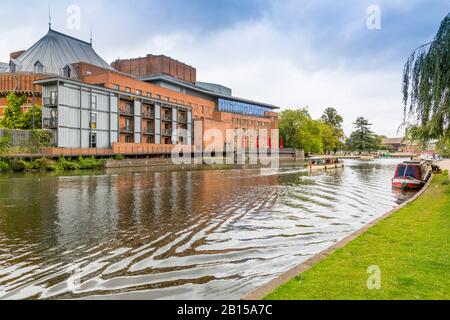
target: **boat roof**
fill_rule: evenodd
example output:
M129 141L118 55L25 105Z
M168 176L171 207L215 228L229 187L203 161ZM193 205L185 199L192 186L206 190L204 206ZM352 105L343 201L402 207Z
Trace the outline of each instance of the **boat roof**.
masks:
M421 165L421 162L417 161L406 161L401 164L399 165Z
M314 157L309 157L309 159L313 160L317 160L332 159L339 159L339 157L335 156L312 156Z

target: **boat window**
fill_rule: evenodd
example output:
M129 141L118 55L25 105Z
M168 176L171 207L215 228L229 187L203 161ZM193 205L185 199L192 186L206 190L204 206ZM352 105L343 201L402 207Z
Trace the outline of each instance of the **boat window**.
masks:
M420 172L418 167L416 166L399 166L397 170L397 172L396 176L399 177L409 177L420 178Z

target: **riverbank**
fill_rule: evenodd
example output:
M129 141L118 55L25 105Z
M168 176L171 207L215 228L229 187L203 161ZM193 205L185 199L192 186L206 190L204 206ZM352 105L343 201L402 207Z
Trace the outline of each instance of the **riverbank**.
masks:
M448 231L450 227L450 187L447 176L439 175L434 177L430 187L422 196L379 223L341 249L339 249L311 268L275 290L266 297L267 300L310 300L329 299L333 300L352 299L382 299L391 300L414 299L450 299L450 279L447 274L450 269L450 244ZM367 270L380 270L381 289L370 290L367 285L370 275Z
M54 160L45 158L40 158L32 160L16 159L8 159L0 160L0 172L14 172L47 171L60 171L83 170L100 169L105 167L106 160L102 159L97 159L93 157L80 157L73 159L67 159L61 156L58 160Z

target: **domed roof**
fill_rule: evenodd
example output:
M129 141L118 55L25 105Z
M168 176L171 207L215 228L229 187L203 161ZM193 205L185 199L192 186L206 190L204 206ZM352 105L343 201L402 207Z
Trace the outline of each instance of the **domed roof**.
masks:
M28 72L32 73L36 72L41 73L62 75L63 69L67 65L79 62L84 62L101 67L105 69L113 70L113 68L95 52L91 44L56 31L49 29L49 32L41 39L17 58L11 61L15 64L15 72Z

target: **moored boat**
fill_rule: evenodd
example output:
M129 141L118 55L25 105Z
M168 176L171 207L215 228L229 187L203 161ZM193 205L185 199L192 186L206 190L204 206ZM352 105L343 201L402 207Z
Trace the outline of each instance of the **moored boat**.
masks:
M403 163L398 165L397 165L394 178L392 180L392 184L393 188L405 190L417 190L423 187L430 177L432 172L431 168L426 162L412 161L407 161Z
M342 168L344 167L344 162L337 157L331 156L323 156L321 157L313 157L309 158L309 162L308 166L309 170L329 170L333 169Z

